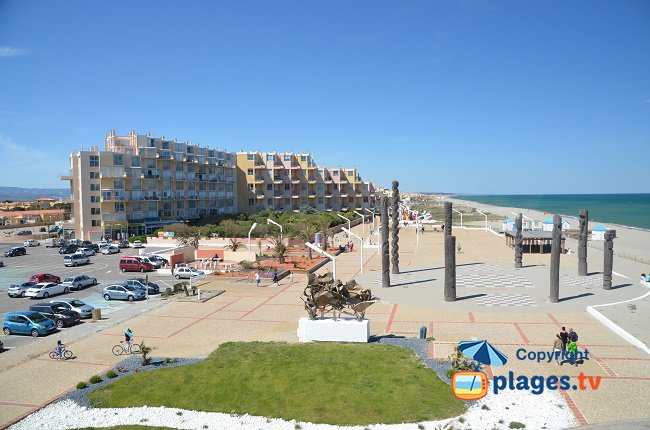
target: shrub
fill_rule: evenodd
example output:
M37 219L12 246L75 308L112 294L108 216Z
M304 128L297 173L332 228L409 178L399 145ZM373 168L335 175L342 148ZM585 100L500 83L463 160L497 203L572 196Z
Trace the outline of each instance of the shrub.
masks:
M145 345L144 340L140 345L141 352L142 356L141 357L141 363L142 365L146 365L150 364L151 360L151 357L149 357L149 353L154 350L152 349L154 348Z
M481 409L484 410L490 410L490 408L485 404L481 406Z
M447 373L447 375L450 379L454 373L458 371L470 370L474 370L476 367L474 361L468 358L457 348L455 348L453 353L448 357L451 362L452 367Z
M88 385L87 383L82 381L83 382L79 382L76 386L77 389L84 389L88 387Z
M111 379L116 377L119 375L115 372L116 371L112 369L107 372L106 376Z
M173 285L173 293L179 293L184 291L184 288L189 284L185 281L181 282L179 282Z
M95 375L91 377L89 381L91 384L95 384L101 382L102 380L102 379L99 375Z
M132 236L128 238L128 242L131 243L132 243L137 240L141 241L143 243L147 243L147 239L146 236Z
M249 270L253 268L253 263L249 261L245 260L242 260L240 263L242 269L247 270Z
M522 429L526 427L525 424L519 422L513 421L514 422L510 422L509 427L511 429Z

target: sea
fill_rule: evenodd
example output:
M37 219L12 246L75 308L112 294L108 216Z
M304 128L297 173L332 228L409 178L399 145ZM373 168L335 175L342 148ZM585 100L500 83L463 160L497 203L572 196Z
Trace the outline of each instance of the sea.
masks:
M497 206L522 208L529 209L567 216L577 217L581 208L589 211L589 219L605 223L609 223L638 228L650 231L650 194L640 194L570 194L548 195L459 195L453 196L462 199Z

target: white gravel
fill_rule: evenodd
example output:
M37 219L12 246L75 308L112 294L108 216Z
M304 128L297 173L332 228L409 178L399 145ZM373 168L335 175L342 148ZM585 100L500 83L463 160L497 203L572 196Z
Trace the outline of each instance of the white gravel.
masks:
M245 415L245 416L191 411L172 408L156 407L123 408L88 408L80 406L70 399L55 403L27 417L20 422L10 427L11 430L57 430L90 427L107 427L127 424L149 426L165 426L178 429L193 429L256 430L261 429L284 430L296 430L296 423L304 430L332 430L336 429L361 430L366 428L380 430L419 430L418 423L388 425L378 424L366 426L354 426L346 427L290 421ZM536 395L519 391L503 391L496 395L490 393L484 398L474 404L463 416L452 419L419 423L426 429L450 429L497 430L508 429L509 423L515 421L525 424L527 429L562 429L577 426L577 422L561 395L557 392L547 390L540 395ZM445 427L450 421L454 426ZM487 405L488 409L482 409L483 405Z

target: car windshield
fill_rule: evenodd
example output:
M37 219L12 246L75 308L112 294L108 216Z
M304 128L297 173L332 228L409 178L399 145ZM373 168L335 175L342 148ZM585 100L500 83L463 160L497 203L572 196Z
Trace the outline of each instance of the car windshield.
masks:
M39 323L44 322L48 320L46 317L39 313L36 314L30 315L29 319L30 318L32 322Z
M67 277L62 281L65 282L72 282L76 279L73 277Z
M67 310L67 308L61 305L56 305L52 308L57 312L59 312Z
M80 307L85 305L85 303L79 300L73 300L68 302L71 306L76 307Z
M136 289L135 287L128 285L124 285L124 289L125 288L130 291L135 291Z

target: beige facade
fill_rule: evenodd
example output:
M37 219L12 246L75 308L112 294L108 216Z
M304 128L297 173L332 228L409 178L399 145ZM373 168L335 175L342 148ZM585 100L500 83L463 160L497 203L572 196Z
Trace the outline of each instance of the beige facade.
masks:
M308 206L319 211L361 211L375 207L375 191L372 183L363 181L355 168L329 168L318 166L310 153L274 152L249 151L237 153L237 186L239 211L245 213L253 213L268 209L281 211L298 210L302 207Z
M197 218L203 215L218 214L231 214L237 211L235 183L236 156L223 150L139 134L132 132L125 136L117 136L113 130L106 138L103 152L96 147L70 155L70 174L60 178L70 182L75 236L87 240L97 240L105 233L115 238L133 234L143 234L169 223Z

